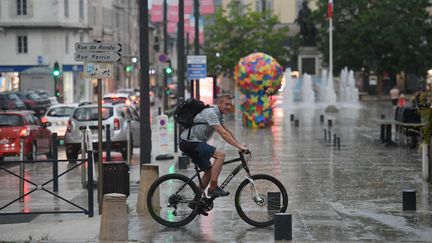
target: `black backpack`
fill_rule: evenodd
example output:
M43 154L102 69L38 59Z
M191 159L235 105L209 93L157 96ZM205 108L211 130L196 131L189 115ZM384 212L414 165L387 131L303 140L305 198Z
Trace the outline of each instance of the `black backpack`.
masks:
M197 124L207 124L205 123L194 123L193 120L197 114L203 110L203 109L211 107L208 105L206 105L201 101L194 98L188 98L188 99L182 102L177 106L175 111L174 116L175 121L185 128L189 128Z

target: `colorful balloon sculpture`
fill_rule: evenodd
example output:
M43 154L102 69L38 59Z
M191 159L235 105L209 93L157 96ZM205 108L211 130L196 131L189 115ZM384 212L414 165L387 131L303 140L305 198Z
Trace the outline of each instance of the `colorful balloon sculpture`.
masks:
M283 70L279 63L272 57L264 53L259 52L257 53L253 53L240 59L234 70L234 77L237 83L240 87L241 92L245 94L246 100L242 107L243 115L243 125L252 128L262 128L272 124L272 112L271 97L269 96L276 94L280 87L283 75Z

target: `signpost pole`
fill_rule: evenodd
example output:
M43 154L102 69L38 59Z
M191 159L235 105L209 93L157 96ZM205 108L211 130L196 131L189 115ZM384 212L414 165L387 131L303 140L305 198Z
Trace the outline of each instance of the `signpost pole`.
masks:
M116 42L112 43L103 43L99 41L91 43L75 43L75 61L90 62L85 64L85 78L97 79L97 92L98 98L97 102L98 106L98 175L98 185L97 189L99 210L99 214L102 214L103 192L104 179L103 176L103 165L102 150L103 146L102 141L102 78L113 78L113 62L118 62L121 58L121 43ZM90 180L89 183L93 183Z
M98 79L97 83L98 87L98 173L98 194L99 214L103 213L102 212L103 190L103 184L104 180L103 175L103 169L102 148L102 118L101 114L102 106L102 79Z

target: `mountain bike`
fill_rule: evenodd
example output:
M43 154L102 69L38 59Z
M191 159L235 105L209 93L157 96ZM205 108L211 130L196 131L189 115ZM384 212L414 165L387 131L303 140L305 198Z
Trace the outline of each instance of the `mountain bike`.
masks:
M147 206L151 216L160 224L169 227L178 227L186 225L190 222L199 214L206 216L213 209L214 205L215 196L207 197L204 190L200 190L202 183L200 173L201 171L195 163L195 174L191 177L176 173L167 174L160 177L153 182L149 189L147 196ZM237 174L243 169L246 173L246 178L238 185L234 198L234 202L236 210L241 218L247 223L256 227L265 227L274 224L274 214L280 212L285 212L288 205L288 195L286 189L280 181L272 176L265 174L261 174L251 175L249 165L252 157L250 152L247 153L239 152L239 157L231 160L225 161L224 165L238 162L242 162L227 177L219 187L223 190ZM197 177L200 187L193 181Z

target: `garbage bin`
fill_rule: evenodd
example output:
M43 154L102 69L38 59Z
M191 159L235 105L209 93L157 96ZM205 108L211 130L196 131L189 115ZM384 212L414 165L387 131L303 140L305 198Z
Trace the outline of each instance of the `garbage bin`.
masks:
M114 162L103 162L103 173L104 179L103 190L103 194L116 193L120 193L129 196L130 192L129 170L129 166L127 165L125 161L120 162L116 161Z

